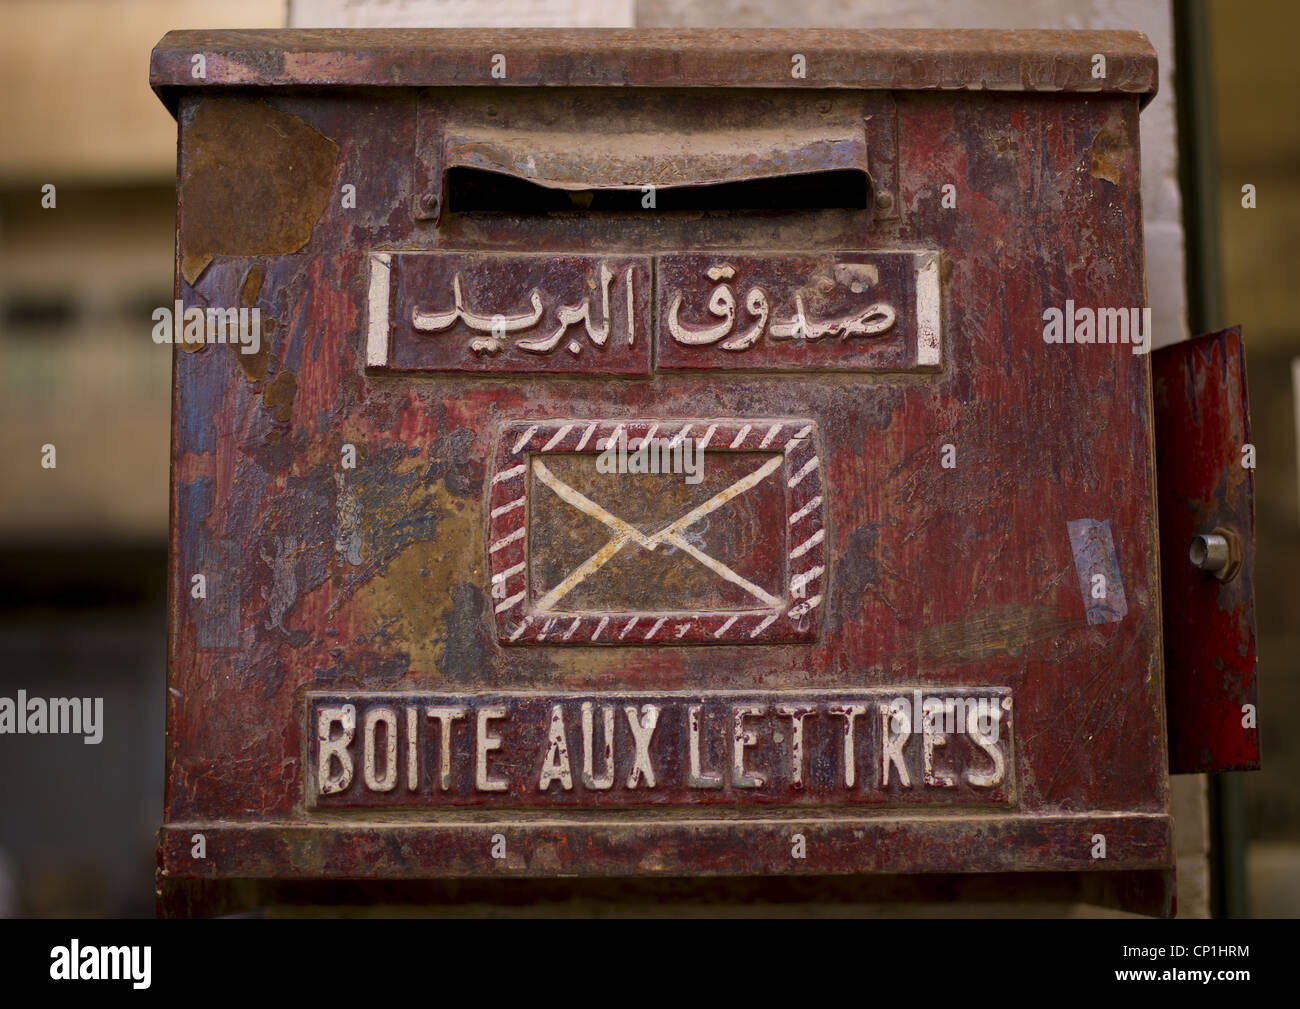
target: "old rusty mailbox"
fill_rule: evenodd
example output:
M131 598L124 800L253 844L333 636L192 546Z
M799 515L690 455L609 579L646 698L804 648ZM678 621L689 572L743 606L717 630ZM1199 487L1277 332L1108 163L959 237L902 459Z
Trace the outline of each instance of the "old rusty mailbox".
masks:
M1143 35L1123 32L268 32L172 32L153 51L152 83L179 123L167 793L158 864L164 911L195 910L194 893L249 880L410 880L468 876L891 875L1036 872L1167 914L1172 877L1152 390L1139 191L1138 110L1156 89L1156 59Z

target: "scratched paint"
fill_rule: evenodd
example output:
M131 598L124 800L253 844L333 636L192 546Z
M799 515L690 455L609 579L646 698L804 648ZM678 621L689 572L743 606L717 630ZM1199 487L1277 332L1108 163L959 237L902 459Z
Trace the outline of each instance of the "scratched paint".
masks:
M205 580L203 597L195 600L198 646L204 648L231 648L239 645L239 624L242 557L234 540L209 540L204 547L204 553L196 570Z
M1080 519L1067 522L1069 539L1089 625L1122 620L1128 611L1109 520Z
M1254 563L1254 515L1253 470L1242 465L1244 446L1252 443L1241 332L1233 327L1159 350L1153 357L1153 383L1157 405L1162 573L1171 772L1195 773L1258 769L1261 757L1258 723L1248 725L1248 705L1258 711L1253 575ZM1187 549L1192 537L1222 525L1235 531L1243 547L1241 571L1226 583L1188 564ZM1197 451L1177 451L1190 443Z

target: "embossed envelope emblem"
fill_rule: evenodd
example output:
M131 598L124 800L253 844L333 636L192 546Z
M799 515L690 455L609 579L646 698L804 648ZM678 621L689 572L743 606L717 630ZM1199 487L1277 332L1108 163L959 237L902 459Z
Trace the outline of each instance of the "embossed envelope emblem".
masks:
M815 639L827 578L822 469L813 422L799 419L750 420L567 420L507 423L499 433L488 506L488 563L498 636L501 643L564 645L614 645L795 642Z

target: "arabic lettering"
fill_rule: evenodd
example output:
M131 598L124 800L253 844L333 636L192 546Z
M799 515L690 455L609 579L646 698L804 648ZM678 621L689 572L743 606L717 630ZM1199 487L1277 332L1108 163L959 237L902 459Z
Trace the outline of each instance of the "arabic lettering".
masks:
M505 347L507 334L530 330L540 322L544 314L543 296L535 287L530 296L531 312L486 314L467 309L462 275L458 273L453 276L453 307L447 311L427 311L417 307L412 311L412 325L419 332L439 332L450 329L459 321L472 331L490 335L471 339L470 348L476 354L496 355ZM582 323L590 343L602 349L609 340L611 328L610 289L616 275L603 262L600 270L601 320L599 324L592 321L590 298L578 305L561 305L556 309L557 329L547 335L515 340L514 346L528 353L547 354L559 346L571 326ZM628 266L623 277L627 299L626 333L628 347L633 346L635 340L633 282L633 266ZM571 338L565 348L576 357L582 352L582 344Z
M818 321L809 317L801 292L794 294L794 314L784 321L770 320L769 294L757 285L747 291L744 307L757 319L748 329L722 342L720 348L730 351L743 351L754 345L766 330L771 339L816 341L825 336L837 336L842 340L855 336L874 337L888 332L896 323L896 313L891 306L883 302L874 303L856 313ZM674 340L686 346L707 346L716 343L732 332L736 324L736 298L728 282L734 278L735 270L729 263L709 267L706 276L716 283L707 304L708 312L722 321L709 325L689 325L679 319L684 295L678 290L668 313L668 326Z

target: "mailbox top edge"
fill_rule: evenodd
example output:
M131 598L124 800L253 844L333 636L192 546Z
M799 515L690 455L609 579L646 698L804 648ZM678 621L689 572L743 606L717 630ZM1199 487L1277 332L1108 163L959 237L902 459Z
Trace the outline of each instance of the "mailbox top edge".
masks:
M269 29L265 30L180 30L167 33L151 52L150 85L174 114L180 90L231 87L435 87L478 86L830 88L1052 92L1138 95L1144 106L1157 92L1157 56L1147 36L1139 31L932 29L901 30L555 29L354 29L342 30Z

